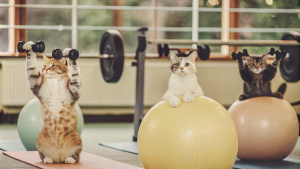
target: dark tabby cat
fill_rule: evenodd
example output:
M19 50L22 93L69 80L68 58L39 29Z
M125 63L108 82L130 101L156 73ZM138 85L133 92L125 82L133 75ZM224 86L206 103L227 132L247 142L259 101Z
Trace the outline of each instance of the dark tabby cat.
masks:
M231 57L235 60L238 60L238 64L241 76L244 81L244 94L240 95L239 100L243 100L254 97L263 96L268 96L280 98L283 98L283 95L286 89L286 83L282 84L276 92L272 94L271 88L271 84L270 82L274 77L276 73L278 65L281 59L285 57L286 53L284 51L274 50L274 48L271 48L270 52L260 57L253 57L248 55L247 49L243 50L243 53L239 52L237 53L233 52ZM268 57L270 55L274 55L275 53L275 57L271 65L267 63Z

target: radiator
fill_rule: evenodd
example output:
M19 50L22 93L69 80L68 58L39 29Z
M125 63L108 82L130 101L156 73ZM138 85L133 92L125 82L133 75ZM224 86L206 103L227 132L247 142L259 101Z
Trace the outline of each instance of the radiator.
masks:
M135 100L136 71L136 67L132 67L130 63L134 60L125 60L124 69L120 80L116 83L106 83L104 80L100 71L100 63L98 59L81 59L79 62L82 84L82 94L78 102L81 106L88 107L130 107L134 106ZM17 59L8 59L2 61L2 83L1 102L2 106L22 106L34 97L28 85L26 74L26 64L25 60ZM160 101L163 93L167 88L168 77L170 73L168 69L169 65L168 62L162 63L155 63L149 62L147 65L147 70L145 74L145 95L149 95L145 100L145 105L152 105ZM164 76L166 77L157 79L157 75ZM42 60L38 61L40 68L42 65Z
M80 106L85 108L94 109L94 113L100 112L100 108L106 111L112 108L132 108L135 102L136 68L131 66L132 60L126 59L123 73L120 80L116 83L106 83L104 80L100 71L100 63L98 59L79 59L82 83L82 94L78 102ZM213 99L226 106L231 105L239 96L242 92L243 82L240 77L236 62L222 61L197 61L196 65L198 81L203 90L205 95ZM6 108L10 108L21 107L34 97L29 88L26 75L25 59L6 59L2 61L2 73L0 73L1 81L0 87L1 91L0 105ZM168 87L168 81L171 74L169 67L169 60L160 59L162 60L148 59L145 65L145 79L144 102L145 106L152 106L161 100L162 96ZM291 102L296 101L300 99L299 95L300 91L299 82L295 83L288 83L287 91L285 95L285 99ZM276 77L272 81L272 89L274 92L283 81L278 70ZM42 65L42 60L37 61ZM116 112L120 111L110 110Z

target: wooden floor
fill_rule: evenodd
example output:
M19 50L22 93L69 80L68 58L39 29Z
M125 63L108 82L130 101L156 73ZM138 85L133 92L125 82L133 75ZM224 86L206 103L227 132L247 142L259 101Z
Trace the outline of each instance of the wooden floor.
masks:
M133 154L100 146L99 143L108 142L131 142L133 134L133 123L89 123L84 126L81 136L83 143L83 151L121 162L131 165L143 168L138 155ZM16 124L0 124L0 141L18 141L19 139L17 128ZM36 168L5 156L4 156L1 151L0 156L0 169L11 169L32 168Z

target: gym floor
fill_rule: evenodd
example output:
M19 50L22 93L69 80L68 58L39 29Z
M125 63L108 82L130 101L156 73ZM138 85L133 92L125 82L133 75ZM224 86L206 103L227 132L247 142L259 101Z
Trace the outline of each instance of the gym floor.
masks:
M83 130L81 136L83 144L83 151L117 161L125 163L130 165L139 167L144 168L139 160L139 156L134 154L128 153L113 149L104 147L99 145L99 143L110 142L131 142L134 131L133 123L86 123ZM17 128L16 124L0 124L0 141L20 141L18 134ZM19 169L24 168L36 168L29 165L17 161L4 155L0 152L0 169L10 169L15 168Z

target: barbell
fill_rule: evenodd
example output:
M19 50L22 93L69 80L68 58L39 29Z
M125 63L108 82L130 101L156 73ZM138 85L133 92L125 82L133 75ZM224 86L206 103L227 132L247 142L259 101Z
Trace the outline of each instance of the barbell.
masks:
M215 40L199 40L195 42L191 40L181 39L166 39L148 40L148 44L156 44L157 46L159 56L168 56L171 50L176 50L182 56L188 55L191 51L197 51L198 55L201 60L208 60L210 52L209 45L214 46L224 45L235 46L279 46L281 50L285 50L288 55L287 59L281 60L280 67L280 71L282 76L286 81L291 82L295 82L300 80L300 37L299 33L288 33L283 36L281 40L231 40L227 41ZM100 43L100 55L101 68L104 79L108 82L117 82L121 76L123 70L124 58L124 54L123 43L121 35L116 31L106 31L102 36ZM197 49L187 48L179 48L181 47L173 48L169 47L169 45L192 45L197 44ZM104 56L108 58L102 57Z

